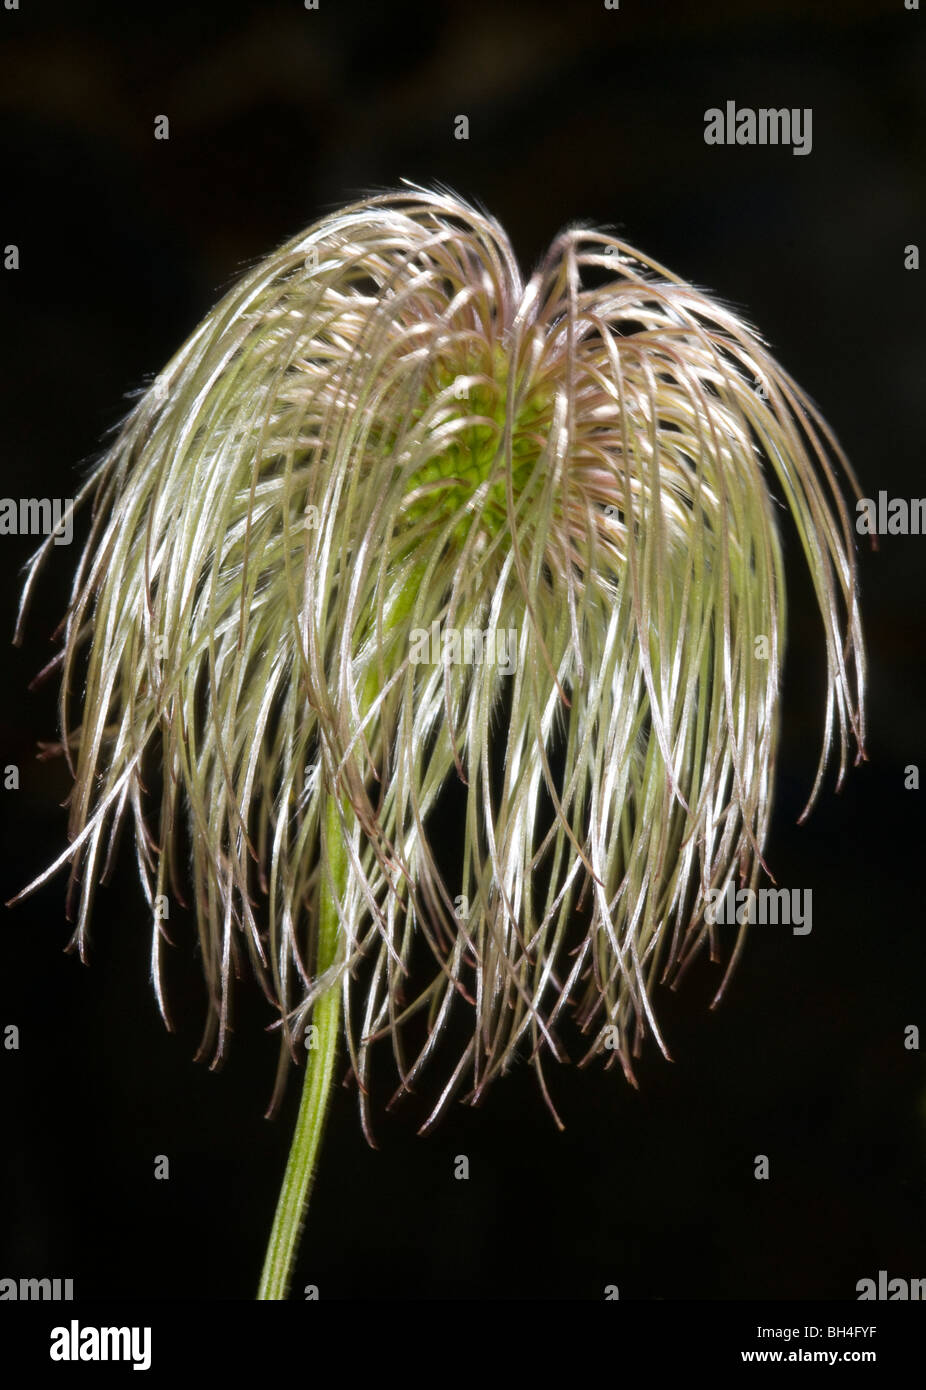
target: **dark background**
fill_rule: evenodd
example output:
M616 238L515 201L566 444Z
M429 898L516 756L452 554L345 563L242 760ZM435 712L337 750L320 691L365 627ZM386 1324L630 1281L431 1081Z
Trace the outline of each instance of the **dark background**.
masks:
M128 405L125 397L155 373L244 266L338 205L406 178L444 184L484 204L506 227L526 271L565 222L610 223L626 240L745 311L834 425L869 495L920 496L923 487L924 273L903 269L904 245L925 243L926 40L923 15L892 3L631 4L381 4L224 3L206 8L22 2L20 12L0 11L1 243L20 245L21 270L2 273L2 494L68 497ZM925 537L883 537L878 554L860 546L861 594L871 665L869 759L835 796L832 773L810 822L795 825L813 780L822 732L823 635L794 535L786 532L791 607L780 778L768 856L779 883L812 887L815 925L809 938L756 928L723 1006L708 1011L721 969L702 960L677 997L660 988L655 1001L675 1062L648 1044L634 1093L616 1070L547 1068L567 1132L556 1132L526 1064L496 1085L478 1111L456 1105L432 1138L414 1136L422 1105L379 1119L377 1152L362 1141L353 1092L337 1089L294 1290L315 1282L325 1298L601 1298L606 1283L637 1299L852 1298L861 1277L926 1277L926 1080L921 1053L903 1049L905 1026L924 1029L923 792L904 790L904 766L926 768L924 626ZM203 1003L188 921L170 967L177 1034L164 1032L147 978L148 919L126 836L118 873L96 898L91 968L67 954L63 877L1 917L0 1023L20 1026L21 1050L1 1053L0 1277L73 1277L76 1297L251 1298L257 1280L299 1096L292 1083L280 1120L265 1121L276 1051L263 999L242 987L230 1061L220 1074L193 1063ZM65 847L66 770L34 757L37 742L56 733L55 690L26 688L53 650L47 639L63 609L86 522L45 572L22 649L6 648L0 692L0 764L19 764L21 789L3 792L2 898L10 897ZM813 151L705 146L703 111L732 99L742 106L813 107ZM0 634L11 635L29 537L1 537ZM454 1155L470 1156L470 1182L453 1180ZM153 1180L154 1155L170 1156L170 1181ZM153 140L155 115L170 116L170 141ZM453 139L455 115L470 116L470 141ZM752 1177L758 1153L770 1156L770 1181Z

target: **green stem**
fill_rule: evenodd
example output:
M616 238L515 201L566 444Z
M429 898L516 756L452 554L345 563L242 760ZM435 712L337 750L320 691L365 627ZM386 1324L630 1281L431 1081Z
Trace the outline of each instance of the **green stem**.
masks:
M258 1300L286 1300L295 1257L305 1219L313 1176L325 1121L338 1040L340 1016L340 984L335 984L316 1001L311 1021L317 1028L317 1046L307 1051L304 1084L296 1126L279 1197L257 1296ZM319 939L317 957L318 974L327 969L336 959L339 936L339 920L336 906L323 875L319 887ZM335 799L329 799L326 811L326 831L328 864L335 893L344 894L348 861Z

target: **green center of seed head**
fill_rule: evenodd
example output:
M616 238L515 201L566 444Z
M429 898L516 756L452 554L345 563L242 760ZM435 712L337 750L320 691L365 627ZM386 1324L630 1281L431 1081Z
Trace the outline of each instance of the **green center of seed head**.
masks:
M438 361L430 370L417 405L410 416L416 422L429 411L435 428L457 421L456 431L443 439L438 451L408 477L406 487L410 500L404 512L411 527L427 524L443 527L458 513L462 513L450 533L453 542L464 543L477 513L463 510L482 484L489 483L479 525L490 536L496 535L508 523L505 434L510 368L508 355L499 343L487 344L482 355L458 362ZM551 398L540 386L527 389L517 379L514 383L514 415L511 448L511 481L515 504L529 484L547 437L551 415Z

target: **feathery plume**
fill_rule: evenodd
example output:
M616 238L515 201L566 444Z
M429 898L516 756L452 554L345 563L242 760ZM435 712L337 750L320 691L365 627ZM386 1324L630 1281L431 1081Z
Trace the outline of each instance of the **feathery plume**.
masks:
M36 884L70 860L78 947L85 952L94 888L121 820L132 815L140 878L152 913L152 973L165 1020L163 900L186 891L178 850L186 833L210 1010L202 1048L220 1058L227 1047L232 981L247 959L280 1016L281 1080L323 997L339 992L367 1135L370 1047L389 1037L402 1090L416 1082L455 1010L469 1015L465 1046L445 1074L431 1121L460 1089L476 1100L523 1046L541 1078L544 1053L565 1057L558 1024L570 1005L592 1055L619 1058L629 1079L646 1031L666 1050L652 1006L653 983L675 980L705 943L718 954L717 928L704 920L708 891L756 884L770 820L785 628L785 586L776 497L792 515L820 606L827 668L823 744L809 811L834 745L843 779L851 739L864 746L864 670L852 530L835 474L856 481L837 441L806 396L735 313L602 230L566 229L526 283L501 226L451 194L415 189L368 198L320 221L242 277L142 395L77 501L93 497L93 520L62 633L61 742L74 771L69 848ZM465 834L449 878L435 836L437 801L447 786L459 788ZM424 954L430 978L405 998ZM47 546L34 560L22 602L26 602ZM155 826L150 791L161 771Z

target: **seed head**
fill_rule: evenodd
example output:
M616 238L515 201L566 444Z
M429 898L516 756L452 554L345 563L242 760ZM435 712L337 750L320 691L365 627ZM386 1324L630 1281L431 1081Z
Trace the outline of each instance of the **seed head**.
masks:
M227 1045L232 980L247 961L280 1015L281 1080L321 993L340 980L350 1056L366 1117L371 1043L390 1037L402 1090L412 1087L455 1013L467 1021L429 1122L461 1087L475 1101L521 1049L541 1072L545 1051L563 1059L562 1018L569 1011L585 1036L584 1057L619 1058L629 1078L647 1028L666 1051L653 1009L653 984L674 980L706 942L717 955L719 931L704 920L708 891L756 884L770 820L785 626L785 582L777 512L790 511L820 605L827 673L823 744L811 804L834 744L843 778L851 734L862 749L864 669L852 533L834 467L855 481L836 440L807 398L737 315L604 231L569 228L525 283L499 224L450 194L415 189L368 198L324 219L247 273L206 318L137 403L80 496L93 498L92 522L63 629L61 723L74 775L69 848L43 877L70 860L78 947L85 948L94 888L121 820L131 814L142 885L152 912L152 974L165 1020L163 902L192 890L211 1008L203 1046L220 1058ZM340 947L333 965L319 964L319 896L336 898ZM463 839L449 846L439 801L456 795ZM333 835L348 852L342 884L330 871Z

